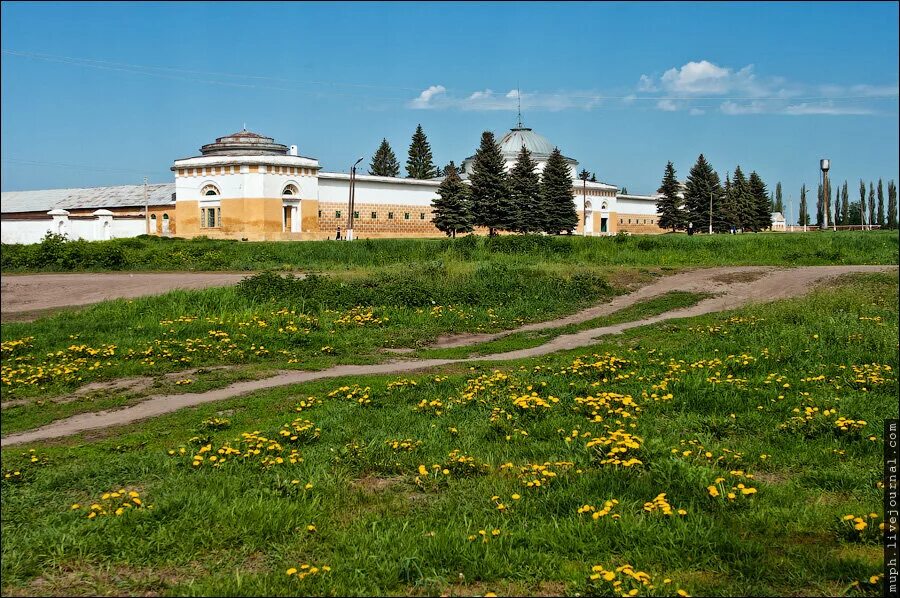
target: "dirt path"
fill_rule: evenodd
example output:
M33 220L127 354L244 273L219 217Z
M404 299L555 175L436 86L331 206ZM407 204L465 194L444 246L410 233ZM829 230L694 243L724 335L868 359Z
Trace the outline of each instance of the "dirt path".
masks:
M4 275L0 284L0 313L6 321L29 321L60 308L85 305L111 299L160 294L176 289L197 289L234 284L246 277L248 273L196 272L177 272L173 273L101 273Z
M754 302L762 302L802 295L814 284L846 273L896 270L898 266L824 266L787 269L755 268L721 268L702 270L673 276L616 299L616 306L604 305L553 322L552 326L559 326L561 322L583 321L629 304L652 295L654 285L657 293L678 290L715 290L722 294L702 301L693 306L671 311L641 320L592 329L559 336L537 347L467 359L437 359L394 361L372 365L343 365L316 372L297 371L285 372L265 379L235 383L226 387L201 393L152 396L136 405L118 410L79 414L30 431L10 435L0 440L0 446L8 446L67 436L85 431L121 425L172 412L182 408L235 397L260 390L332 377L404 373L450 364L477 361L497 361L533 357L594 344L600 336L620 333L628 329L671 319L688 317L736 308ZM542 327L551 327L550 323L541 323Z

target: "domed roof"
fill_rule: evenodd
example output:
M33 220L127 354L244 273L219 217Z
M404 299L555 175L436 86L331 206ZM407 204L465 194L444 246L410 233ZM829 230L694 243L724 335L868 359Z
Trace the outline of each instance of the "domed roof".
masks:
M288 155L288 147L275 142L273 138L268 137L246 130L219 138L213 143L203 145L200 149L202 155L207 156L213 155L236 156L261 155Z
M523 127L515 127L505 134L498 144L504 157L515 158L519 153L524 145L534 157L548 157L553 151L555 146L546 138L539 134L535 133L532 129Z

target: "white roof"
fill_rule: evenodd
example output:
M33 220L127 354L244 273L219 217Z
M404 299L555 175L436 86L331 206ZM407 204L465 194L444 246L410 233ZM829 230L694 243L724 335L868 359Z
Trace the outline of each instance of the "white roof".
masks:
M105 187L0 192L0 207L3 213L36 212L45 212L55 209L65 209L106 208L144 206L144 185L125 185ZM171 183L147 184L147 203L152 206L169 205L174 202L175 184Z
M417 179L356 174L355 179L359 181L363 181L387 183L439 187L444 177L433 179ZM320 171L317 176L322 179L350 180L350 174L346 173L342 173L324 172Z

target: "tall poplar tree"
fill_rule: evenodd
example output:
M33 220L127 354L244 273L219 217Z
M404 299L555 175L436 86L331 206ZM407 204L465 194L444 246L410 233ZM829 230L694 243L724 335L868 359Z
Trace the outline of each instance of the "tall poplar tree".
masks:
M882 179L879 179L877 189L877 224L883 227L885 226L885 217L883 187Z
M458 233L472 232L473 228L473 218L469 187L460 179L455 164L451 161L445 169L446 176L437 190L437 197L432 201L433 213L432 223L440 230L449 236L455 238Z
M868 208L868 212L867 216L868 222L872 225L877 224L876 217L876 210L875 193L874 184L870 181L869 191Z
M509 174L509 185L511 202L515 215L515 220L510 229L518 232L533 233L542 231L546 217L540 191L540 177L537 171L537 164L531 157L529 150L523 145L513 168ZM588 174L586 170L581 174Z
M850 225L849 208L849 193L847 180L844 181L841 191L841 225Z
M558 148L554 148L547 161L544 168L541 181L541 202L546 215L543 230L550 234L558 234L562 231L570 234L577 226L578 218L573 197L573 184L570 168Z
M488 227L490 236L496 235L498 229L502 228L504 217L502 213L502 207L509 194L505 164L502 154L493 134L486 130L482 135L480 145L474 157L471 179L471 193L474 221L475 226Z
M889 229L898 229L898 206L897 187L892 179L888 184L888 202L887 225Z
M809 216L806 193L807 195L807 192L805 184L802 184L800 192L799 209L798 224L802 226L809 226Z
M784 213L783 195L782 190L782 186L779 180L776 185L775 192L775 202L773 211L778 212Z
M819 184L817 190L817 202L816 225L820 229L824 227L824 199L823 188L822 184Z
M866 187L864 182L861 178L859 187L860 199L860 224L864 225L871 224L868 220L866 214Z
M420 124L419 123L412 138L408 154L408 159L406 164L407 178L424 179L432 178L436 176L436 170L433 160L431 148L429 143Z
M666 166L661 185L658 191L660 195L657 200L658 227L665 229L671 229L674 233L677 229L686 227L688 215L683 208L683 199L679 197L680 187L673 164L670 160Z
M370 163L369 170L370 175L390 177L399 177L400 167L396 157L385 137L374 155Z

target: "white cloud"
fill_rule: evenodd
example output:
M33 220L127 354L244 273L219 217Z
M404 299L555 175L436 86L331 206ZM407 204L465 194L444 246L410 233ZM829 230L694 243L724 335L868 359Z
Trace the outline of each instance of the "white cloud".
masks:
M419 109L427 109L436 107L433 101L446 93L446 88L441 85L432 85L421 92L419 96L410 102L411 107Z
M689 114L694 116L701 115L705 114L705 110L697 108L691 108L689 112Z
M672 100L668 99L662 99L657 102L657 108L664 111L678 111L678 106Z
M596 92L576 91L563 91L550 93L524 92L515 89L498 93L488 88L463 95L454 94L441 85L436 85L424 90L418 97L408 102L408 107L415 109L449 109L469 111L515 111L520 100L523 112L534 111L558 111L572 109L590 110L602 104L603 97Z
M723 113L731 115L756 114L764 112L764 106L762 102L758 101L740 104L732 101L726 101L721 104L720 108Z
M819 103L803 103L792 105L785 107L782 113L790 115L869 115L874 113L874 110L867 108L855 106L837 106L832 102L821 102Z
M657 88L651 77L645 75L641 75L640 80L638 86L638 91L645 92L653 92L657 91Z
M660 80L664 90L680 93L692 94L705 93L723 93L729 90L730 69L719 67L709 61L703 60L699 62L689 62L680 68L671 68L664 73Z

